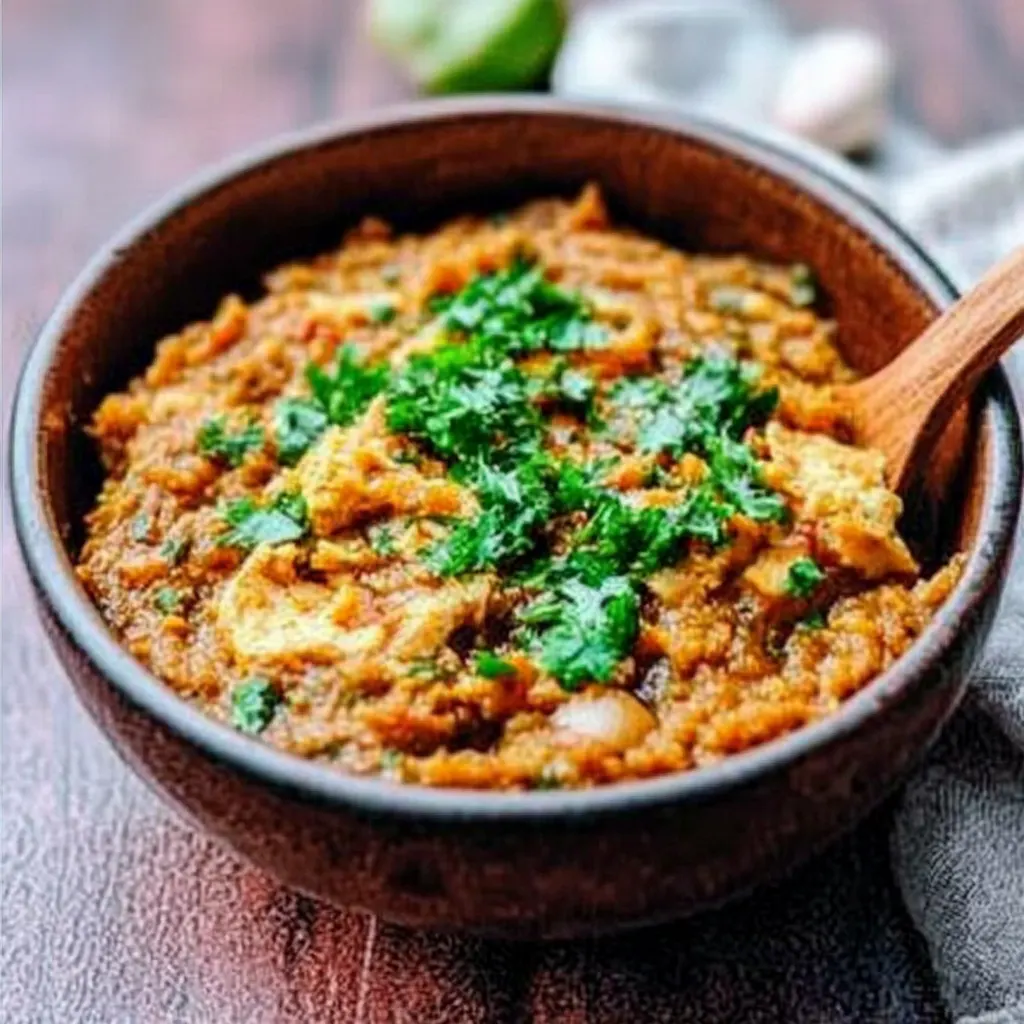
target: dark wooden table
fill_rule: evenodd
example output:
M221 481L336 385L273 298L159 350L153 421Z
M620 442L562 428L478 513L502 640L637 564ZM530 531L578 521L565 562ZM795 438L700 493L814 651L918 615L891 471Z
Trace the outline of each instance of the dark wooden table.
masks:
M457 1021L805 1021L941 1019L931 978L885 868L884 828L869 826L791 882L703 921L621 940L537 948L415 935L293 895L177 822L117 761L70 695L31 609L4 501L1 749L2 919L0 1015L4 1021L104 1022ZM407 91L363 38L361 5L338 0L6 0L3 45L3 423L18 367L35 329L84 258L123 219L201 165L280 130L399 98ZM1019 122L1024 105L1024 3L1020 0L785 0L798 25L840 20L865 24L886 33L900 55L900 108L949 144ZM852 915L868 900L881 926L809 945L807 915ZM844 982L797 966L818 957L847 965ZM765 1004L760 994L790 977L792 998ZM762 935L754 953L736 954L749 934ZM851 995L851 977L867 994Z

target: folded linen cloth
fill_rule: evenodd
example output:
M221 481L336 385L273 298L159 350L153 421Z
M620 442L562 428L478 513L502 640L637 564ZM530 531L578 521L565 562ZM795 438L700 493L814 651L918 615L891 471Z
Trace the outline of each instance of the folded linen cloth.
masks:
M969 697L922 769L911 779L900 800L891 839L894 871L909 913L926 942L942 996L959 1024L1006 1024L1024 1021L1024 527L1019 528L1002 605L979 666L970 679ZM898 213L965 288L1005 251L1024 242L1024 132L1017 132L970 152L895 190L892 202ZM1005 361L1019 407L1024 408L1024 344L1018 343Z

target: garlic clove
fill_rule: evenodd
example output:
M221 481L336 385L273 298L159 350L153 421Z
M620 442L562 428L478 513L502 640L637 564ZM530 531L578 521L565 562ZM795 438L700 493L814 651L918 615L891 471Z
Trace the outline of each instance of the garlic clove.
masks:
M583 739L597 741L614 750L625 750L639 743L657 724L655 716L645 705L629 692L614 687L596 696L591 694L575 696L552 715L551 722L558 736L569 743Z
M893 78L893 62L888 47L875 36L859 29L822 32L807 38L797 45L784 70L771 110L771 119L777 126L838 152L848 152L869 148L881 139L888 121L888 100Z

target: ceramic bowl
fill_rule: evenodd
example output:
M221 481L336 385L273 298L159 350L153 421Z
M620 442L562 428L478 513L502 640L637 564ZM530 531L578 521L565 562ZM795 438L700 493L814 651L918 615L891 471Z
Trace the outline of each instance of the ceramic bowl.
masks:
M995 370L949 429L934 460L928 499L907 515L907 528L927 563L963 546L970 554L961 583L908 653L829 718L766 745L695 772L587 791L508 793L437 791L341 774L272 749L205 717L179 699L120 647L77 581L71 564L102 474L84 427L99 400L149 363L157 338L211 312L218 297L232 290L255 295L261 273L284 260L330 248L361 215L374 212L404 227L426 227L459 210L500 209L529 196L572 192L589 180L600 183L617 218L689 249L750 252L774 260L808 262L819 275L848 360L865 373L884 365L954 298L953 287L917 245L843 178L781 142L702 120L663 118L530 97L421 104L279 139L198 179L133 223L85 267L39 336L23 371L13 420L11 461L16 527L44 621L78 696L127 763L196 824L287 884L340 905L363 908L395 922L523 937L592 934L690 914L782 874L852 826L898 784L955 708L996 606L1021 496L1020 427L1002 370Z

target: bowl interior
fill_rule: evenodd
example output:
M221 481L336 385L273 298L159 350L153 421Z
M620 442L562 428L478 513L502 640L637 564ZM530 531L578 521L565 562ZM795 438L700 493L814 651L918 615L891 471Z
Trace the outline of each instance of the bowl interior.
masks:
M71 554L81 541L81 518L94 502L103 474L83 428L99 401L149 364L156 340L193 319L209 317L222 294L258 295L262 275L280 262L335 247L346 228L370 212L405 228L424 228L466 210L498 210L531 196L571 193L590 180L601 184L616 219L689 250L749 252L772 260L808 262L821 280L828 310L838 321L844 355L865 374L884 365L926 326L950 291L918 253L841 188L786 155L715 128L683 125L676 131L620 116L538 107L497 113L466 107L392 117L366 127L257 155L226 176L215 173L147 216L87 269L70 307L58 312L60 338L47 371L41 403L39 465L51 517ZM916 505L905 526L920 556L932 563L973 536L974 526L984 488L979 459L971 459L964 414L951 424L933 466L930 491L941 494L955 475L966 472L968 499L961 508L934 501Z

